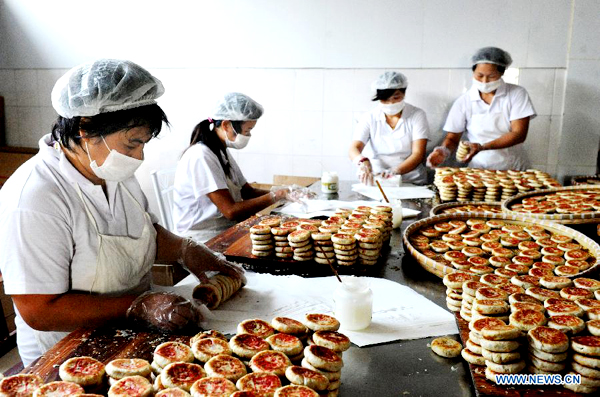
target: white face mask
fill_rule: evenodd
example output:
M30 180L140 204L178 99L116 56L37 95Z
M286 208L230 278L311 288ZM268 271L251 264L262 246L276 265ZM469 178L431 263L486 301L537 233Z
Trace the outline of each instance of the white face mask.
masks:
M476 88L482 93L489 93L499 88L504 82L502 78L498 79L498 80L486 83L481 82L473 78L473 83Z
M381 104L382 111L387 115L395 115L399 113L404 109L405 105L405 103L403 99L402 101L394 103L388 104Z
M232 129L236 135L235 139L232 142L227 136L226 139L226 146L230 148L238 149L242 149L246 147L251 137L237 133L233 127L232 125Z
M93 171L99 178L110 181L120 182L125 180L132 176L142 163L143 161L122 154L115 150L111 150L102 136L102 139L109 150L109 154L102 165L98 166L95 160L92 160L89 151L88 145L86 140L86 148L91 167Z

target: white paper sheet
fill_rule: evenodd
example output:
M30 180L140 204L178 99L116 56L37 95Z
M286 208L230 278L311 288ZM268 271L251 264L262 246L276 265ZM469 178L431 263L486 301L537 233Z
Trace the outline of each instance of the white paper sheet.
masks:
M247 272L248 284L220 307L207 315L206 326L228 334L236 333L237 324L245 319L260 318L269 321L276 316L285 316L301 320L306 313L313 312L333 314L333 291L339 286L336 277L306 278L295 276L277 276ZM340 331L349 337L353 343L361 347L398 340L416 339L458 333L453 315L408 287L388 280L376 278L368 278L373 292L374 300L372 324L366 329L361 331L344 330L343 325ZM188 276L173 289L190 300L193 287L198 283L194 276Z
M395 199L406 199L429 198L434 197L435 193L426 187L422 186L407 186L403 185L402 187L386 187L384 190L386 195L390 200ZM367 186L361 183L352 185L352 190L375 200L382 200L382 194L377 186Z
M370 206L379 205L379 202L368 201L364 200L354 201L330 200L310 200L306 202L306 207L305 207L298 203L289 203L282 207L276 209L272 212L276 212L296 217L307 218L321 216L333 216L336 209L342 207L355 209L356 207L365 205ZM407 218L417 216L421 211L406 208L402 208L402 212L403 218Z

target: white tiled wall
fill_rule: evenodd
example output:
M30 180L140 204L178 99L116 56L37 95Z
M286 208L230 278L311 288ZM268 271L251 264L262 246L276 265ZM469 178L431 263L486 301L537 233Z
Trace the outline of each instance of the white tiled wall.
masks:
M465 68L474 49L489 45L495 45L510 50L518 68L565 68L573 0L282 0L157 1L137 0L104 0L99 7L98 2L73 0L1 0L0 5L0 68L32 69L69 67L99 56L131 59L147 67L175 68L182 67L323 68ZM594 36L594 29L582 31ZM100 28L109 25L115 29Z
M468 64L474 48L494 44L512 52L517 81L529 91L539 115L532 123L526 148L536 167L561 174L595 169L600 123L598 108L600 87L600 42L595 34L600 28L600 3L593 0L503 0L483 3L479 0L279 0L224 0L217 2L159 2L106 0L99 9L93 3L68 0L45 2L34 0L0 0L0 94L6 97L8 144L35 147L40 137L49 130L56 115L50 104L50 91L57 78L73 65L97 57L129 58L151 69L165 84L166 94L159 100L174 126L148 145L145 162L139 172L142 185L153 199L148 175L151 170L175 165L195 124L206 117L216 99L226 91L241 91L263 104L266 110L247 148L234 154L250 181L270 182L274 174L317 176L324 170L338 170L343 180L355 177L346 153L357 118L372 108L370 83L385 70L400 70L409 77L407 101L426 110L431 130L430 150L444 138L441 129L452 101L470 87L472 76ZM88 21L77 16L94 14L101 20L110 20L119 30L88 29ZM63 17L69 24L55 23Z
M561 130L560 139L556 147L558 153L556 171L559 178L580 174L595 174L600 142L600 43L597 33L600 28L600 2L592 0L579 0L573 4L573 26L570 46L568 74L563 78L565 86L563 126Z
M148 144L142 180L147 171L168 165L175 165L180 154L185 148L194 125L208 115L215 100L225 91L236 90L250 95L265 106L265 113L259 122L248 147L236 154L248 180L269 183L275 173L319 177L323 170L338 171L343 179L354 178L354 168L346 156L356 120L366 111L377 105L371 99L370 83L385 69L154 69L153 73L162 80L167 91L159 101L172 122L172 129L164 131L159 139ZM0 75L0 93L6 97L9 145L35 147L41 135L48 132L56 115L49 101L51 87L64 70L3 70ZM553 121L560 119L562 98L562 90L555 87L564 85L564 69L520 69L518 82L529 91L539 115L532 123L526 146L533 163L543 169L557 163L550 138ZM465 91L471 83L470 69L404 69L409 81L407 101L424 109L427 113L431 131L430 149L443 138L442 127L453 100ZM559 123L554 123L555 135L558 131Z

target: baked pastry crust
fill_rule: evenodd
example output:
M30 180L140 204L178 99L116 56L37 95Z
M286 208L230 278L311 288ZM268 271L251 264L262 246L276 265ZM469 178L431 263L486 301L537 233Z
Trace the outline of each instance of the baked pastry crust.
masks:
M91 357L85 356L80 357L74 357L67 360L60 365L59 370L59 375L62 380L76 383L84 387L88 386L97 385L102 382L105 372L105 367L103 363Z

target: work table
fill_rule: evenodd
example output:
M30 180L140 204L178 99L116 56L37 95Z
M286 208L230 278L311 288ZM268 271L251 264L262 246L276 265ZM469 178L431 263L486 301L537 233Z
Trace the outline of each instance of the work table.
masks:
M341 396L432 396L441 394L451 396L472 396L474 392L467 364L461 358L447 359L435 355L428 346L431 338L413 340L404 340L360 348L353 345L344 355L344 366L342 374ZM157 345L167 340L187 341L189 336L174 336L107 328L103 329L80 329L73 332L33 364L25 369L23 373L37 373L47 382L58 379L58 365L71 356L90 355L105 363L117 357L138 357L152 361L152 352ZM431 206L431 200L404 200L402 206L422 211L418 217L404 220L400 229L394 230L391 237L389 254L384 264L370 272L369 276L380 277L406 285L445 309L445 287L438 277L425 271L403 248L401 234L408 225L418 219L428 216ZM349 190L349 184L341 183L342 191L335 199L350 200L365 199ZM218 243L206 244L217 250L224 250Z

